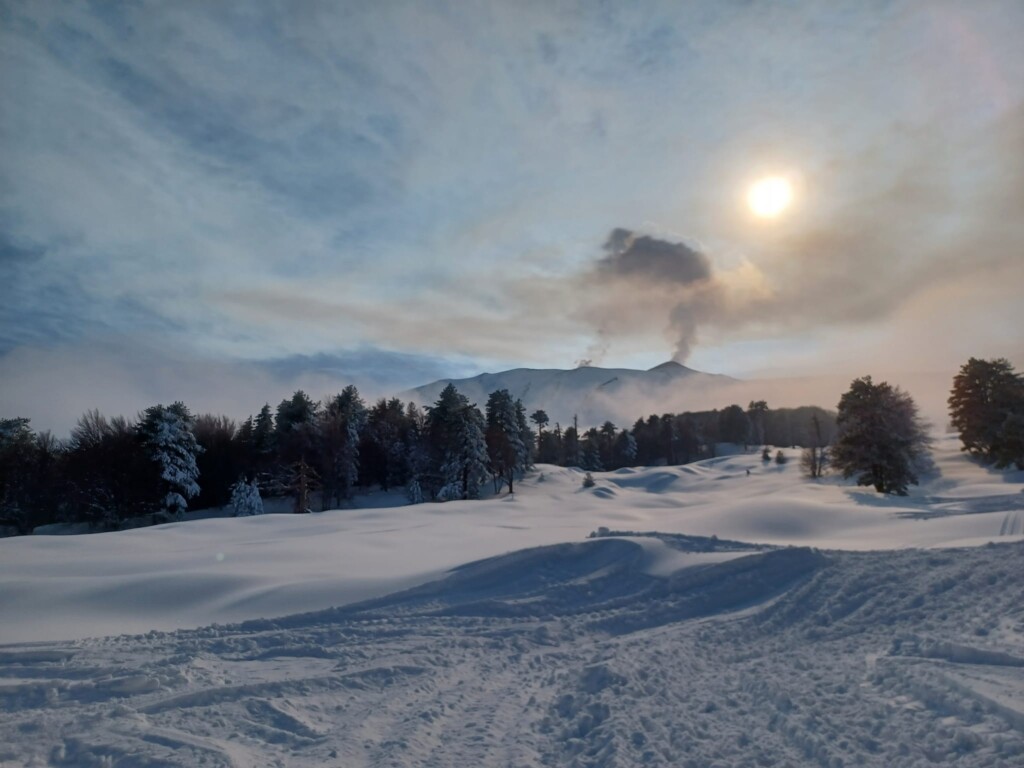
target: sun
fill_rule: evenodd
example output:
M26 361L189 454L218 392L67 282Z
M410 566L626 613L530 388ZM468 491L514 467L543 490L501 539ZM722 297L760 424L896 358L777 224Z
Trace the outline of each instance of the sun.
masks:
M786 178L779 176L761 178L750 186L747 193L747 202L752 212L758 217L770 219L776 218L790 206L793 198L793 188L791 184Z

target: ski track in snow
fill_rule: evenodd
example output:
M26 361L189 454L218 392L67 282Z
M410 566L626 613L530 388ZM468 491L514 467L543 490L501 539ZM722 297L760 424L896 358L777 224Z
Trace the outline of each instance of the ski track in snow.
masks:
M442 580L359 606L198 630L17 646L0 649L0 765L260 766L287 765L387 766L661 766L934 765L1008 766L1024 764L1024 543L964 549L854 553L793 548L749 551L723 562L700 562L666 577L649 574L647 548L635 539L610 538L537 549L470 564Z
M905 498L882 497L835 480L804 482L796 465L762 464L758 455L728 456L681 467L632 468L596 474L596 487L582 490L578 470L542 467L513 498L400 508L376 494L359 509L326 514L198 521L96 536L34 536L0 542L0 766L389 766L666 766L1024 766L1024 474L979 468L947 441L937 451L937 469ZM97 629L120 636L85 638Z

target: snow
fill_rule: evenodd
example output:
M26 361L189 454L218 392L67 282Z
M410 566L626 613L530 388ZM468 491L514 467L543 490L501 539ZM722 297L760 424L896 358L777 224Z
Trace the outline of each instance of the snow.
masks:
M936 445L936 470L905 498L881 497L832 477L811 483L800 476L798 462L761 464L759 451L678 467L635 468L595 474L595 488L583 489L581 471L543 466L521 483L515 497L404 506L404 491L358 498L359 508L316 514L202 519L116 533L0 539L0 765L495 765L499 766L1012 765L1024 763L1024 474L980 468L946 438Z

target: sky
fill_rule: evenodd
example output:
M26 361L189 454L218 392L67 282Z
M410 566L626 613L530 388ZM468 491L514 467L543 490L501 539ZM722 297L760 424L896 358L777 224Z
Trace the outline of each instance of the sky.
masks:
M647 368L672 358L703 371L753 378L954 370L970 356L1024 360L1024 7L1020 0L964 2L471 2L19 2L0 2L0 417L30 416L34 426L66 431L86 408L129 414L154 403L182 399L194 409L242 417L302 386L317 398L353 381L372 396L435 380L521 366L566 368L581 364ZM792 182L794 203L776 219L757 219L744 202L751 182L776 174Z

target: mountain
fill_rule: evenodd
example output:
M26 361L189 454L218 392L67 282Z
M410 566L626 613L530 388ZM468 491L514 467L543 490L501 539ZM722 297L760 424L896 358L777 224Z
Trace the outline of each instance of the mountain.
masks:
M502 388L523 401L528 414L539 408L546 411L552 423L558 422L565 426L577 415L581 426L596 426L610 419L620 426L631 425L635 419L653 412L679 411L728 405L715 399L715 406L708 406L709 396L739 382L731 377L700 372L671 361L646 370L584 366L569 370L519 368L497 373L486 373L465 379L444 379L400 393L399 397L425 405L433 404L444 387L451 383L462 393L482 408L491 392Z

